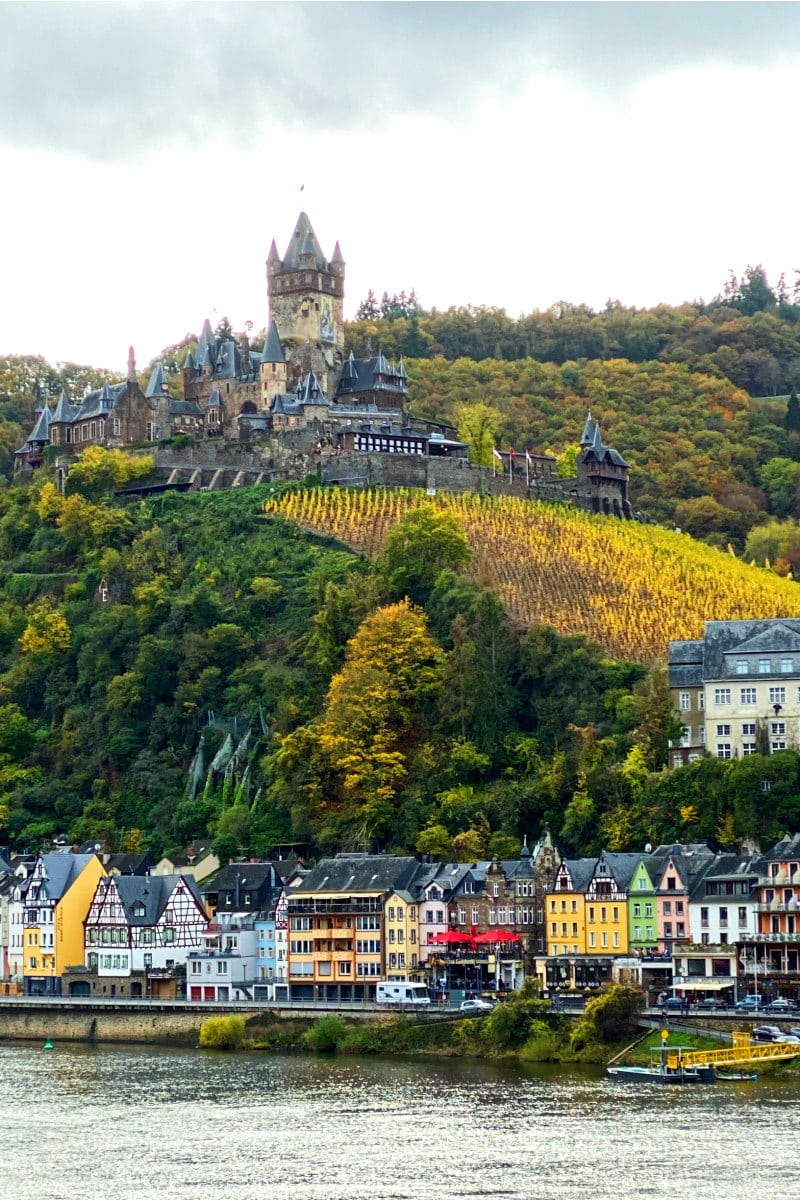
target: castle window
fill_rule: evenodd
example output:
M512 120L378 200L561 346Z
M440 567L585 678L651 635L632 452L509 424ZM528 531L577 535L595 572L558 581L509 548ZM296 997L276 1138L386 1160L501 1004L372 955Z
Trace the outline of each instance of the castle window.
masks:
M117 437L121 435L121 420L117 417L113 417L113 435Z
M753 687L740 689L740 703L743 705L755 705L757 702L757 689Z

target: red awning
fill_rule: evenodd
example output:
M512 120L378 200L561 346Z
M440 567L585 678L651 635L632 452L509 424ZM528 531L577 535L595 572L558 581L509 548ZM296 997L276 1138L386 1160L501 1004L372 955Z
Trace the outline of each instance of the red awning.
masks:
M429 944L463 944L470 943L473 939L467 934L452 930L448 930L441 933L436 934L429 938Z
M521 938L516 934L505 930L499 929L497 930L490 930L477 934L473 940L478 944L492 944L501 943L520 942Z

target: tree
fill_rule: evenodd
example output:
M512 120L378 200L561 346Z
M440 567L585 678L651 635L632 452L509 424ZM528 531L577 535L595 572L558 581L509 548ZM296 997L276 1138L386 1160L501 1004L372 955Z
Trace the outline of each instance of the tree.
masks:
M798 401L796 390L792 389L787 405L787 411L784 420L784 425L787 431L792 432L796 432L800 431L800 401Z
M759 481L767 494L771 511L777 516L783 517L796 514L798 487L800 483L800 464L785 457L778 456L770 459L760 470Z
M493 451L502 421L502 416L496 409L482 402L458 405L454 415L460 439L469 446L469 459L473 465L490 467L493 460Z
M150 474L154 470L155 460L151 454L134 454L118 449L108 450L100 446L88 446L79 456L70 468L67 478L66 490L68 494L79 492L88 499L97 499L137 478Z
M458 570L470 560L471 552L465 532L455 517L440 511L431 504L425 502L410 510L406 517L394 525L387 536L384 555L384 569L391 596L398 598L407 596L417 604L423 604L428 600L438 576L445 570Z

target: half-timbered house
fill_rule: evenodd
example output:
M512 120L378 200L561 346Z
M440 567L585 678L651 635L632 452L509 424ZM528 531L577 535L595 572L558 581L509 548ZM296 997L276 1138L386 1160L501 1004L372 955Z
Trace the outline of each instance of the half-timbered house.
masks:
M97 886L85 925L85 976L71 978L70 989L73 994L87 994L171 997L179 993L179 979L190 952L201 947L209 923L194 879L187 876L120 876L103 878Z

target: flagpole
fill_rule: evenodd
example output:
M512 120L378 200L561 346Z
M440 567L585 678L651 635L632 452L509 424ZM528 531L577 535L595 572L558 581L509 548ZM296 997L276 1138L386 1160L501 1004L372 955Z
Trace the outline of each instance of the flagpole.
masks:
M529 479L530 457L529 453L526 447L526 487L529 487Z

